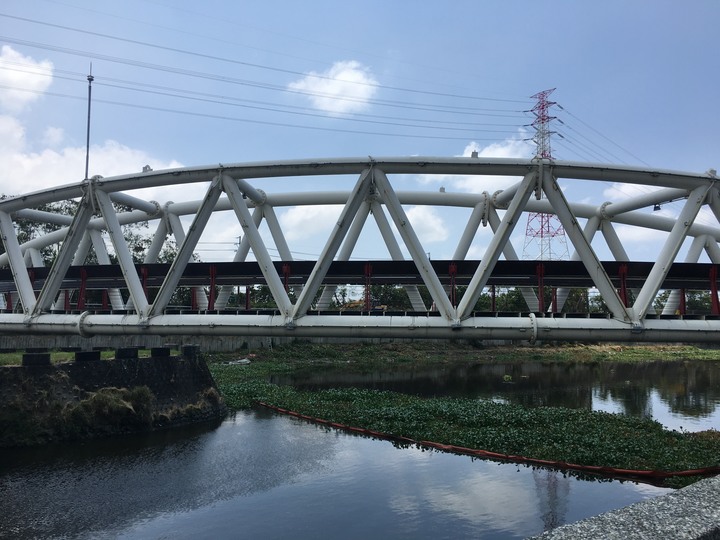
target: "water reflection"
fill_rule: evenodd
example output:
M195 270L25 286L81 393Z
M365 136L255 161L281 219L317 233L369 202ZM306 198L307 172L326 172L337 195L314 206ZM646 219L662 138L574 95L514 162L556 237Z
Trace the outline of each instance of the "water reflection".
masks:
M710 361L616 363L608 362L586 363L549 362L507 363L452 365L428 368L399 368L393 371L362 374L349 374L331 370L312 371L286 376L276 376L271 380L279 384L292 384L302 389L353 386L390 390L425 396L442 396L478 397L514 403L529 407L544 406L557 406L616 412L636 416L654 418L670 429L702 430L720 428L720 362Z
M229 419L216 429L157 438L126 439L67 446L28 458L10 454L4 455L0 483L0 537L27 538L71 537L76 538L315 538L523 538L564 523L578 520L660 494L668 490L625 482L587 482L553 472L410 448L400 449L387 442L355 436L265 412L246 412Z

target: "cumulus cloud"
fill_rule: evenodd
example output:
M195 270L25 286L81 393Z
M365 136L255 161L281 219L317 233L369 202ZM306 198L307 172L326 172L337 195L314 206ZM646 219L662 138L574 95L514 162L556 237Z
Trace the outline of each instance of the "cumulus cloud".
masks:
M44 132L41 142L44 146L53 147L59 146L63 142L64 138L64 131L62 128L54 127L47 127Z
M478 193L485 191L492 193L500 189L504 189L518 182L519 178L491 176L449 175L420 175L417 180L422 184L440 184L448 189ZM468 143L459 157L471 157L475 151L478 157L485 158L528 158L532 156L533 148L532 144L525 140L524 133L520 132L520 138L508 139L482 147L475 141Z
M47 60L36 61L30 57L23 55L7 45L3 45L0 51L0 77L0 109L8 113L17 114L34 101L40 98L42 94L52 84L52 77L53 63Z
M448 239L449 235L449 230L443 219L439 216L435 208L424 206L415 206L410 208L406 212L409 220L419 239L422 243L442 242Z
M376 94L378 84L369 69L358 62L352 61L338 61L329 69L323 73L310 72L303 78L288 85L289 90L307 95L314 108L333 114L340 114L357 112L365 109L368 105L369 100Z
M629 254L632 260L641 260L651 261L656 258L660 246L664 245L668 237L668 233L652 229L627 225L615 225L615 230L623 245Z
M86 147L62 146L65 139L64 129L47 125L37 140L29 140L26 128L20 117L22 110L35 100L39 99L52 83L53 64L46 60L39 61L24 55L5 45L0 51L0 86L7 86L11 89L0 89L0 109L5 113L0 115L0 160L3 164L0 174L0 194L15 195L79 181L84 179ZM161 160L140 149L133 148L112 140L90 146L90 175L100 175L106 177L141 171L143 166L149 164L154 170L181 167L182 163L172 160ZM200 197L206 188L202 185L197 191ZM32 90L32 92L20 92L17 88Z
M0 177L0 192L7 194L16 194L39 190L49 187L80 181L84 178L86 148L82 147L67 147L58 149L46 148L38 152L28 151L24 128L17 120L6 116L0 118L0 138L6 141L11 141L10 145L0 147L0 157L4 164ZM148 164L156 170L182 166L179 162L158 160L142 150L130 148L115 141L109 140L102 144L90 146L90 176L97 174L106 177L140 171L143 165Z
M327 205L325 206L303 206L290 208L278 217L287 240L289 241L301 239L307 239L321 233L328 237L339 217L343 207L340 205Z

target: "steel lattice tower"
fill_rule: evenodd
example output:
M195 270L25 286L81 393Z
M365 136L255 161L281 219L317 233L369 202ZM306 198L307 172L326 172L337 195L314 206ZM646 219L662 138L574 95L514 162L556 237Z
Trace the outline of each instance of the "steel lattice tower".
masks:
M552 260L560 260L568 258L568 251L564 228L555 214L533 212L528 215L525 239L523 250L523 259ZM556 103L548 100L548 96L556 89L552 88L530 96L538 101L530 111L536 116L531 125L535 128L535 135L532 139L535 143L537 148L535 158L540 159L553 159L550 141L550 123L555 117L550 115L549 110Z

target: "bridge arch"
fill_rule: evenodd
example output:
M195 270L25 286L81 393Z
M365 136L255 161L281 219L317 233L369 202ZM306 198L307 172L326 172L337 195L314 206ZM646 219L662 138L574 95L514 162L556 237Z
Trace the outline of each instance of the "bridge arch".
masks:
M697 174L656 169L534 159L444 158L371 158L213 165L93 179L0 200L0 223L4 252L0 257L0 291L5 302L0 318L0 329L7 334L123 334L471 338L476 339L656 341L720 341L720 317L717 292L717 267L720 263L720 206L716 173ZM327 311L333 287L344 282L366 282L371 278L405 286L413 311L375 314L363 310L355 315ZM295 262L277 211L307 205L338 205L339 213L316 260ZM521 261L512 243L527 211L555 214L564 228L573 253L570 261ZM432 261L408 215L408 205L462 209L467 218L450 260ZM212 218L221 214L233 215L242 232L232 263L194 262L193 254L201 240L213 236ZM598 290L607 312L585 317L545 306L541 292L544 285L557 287L560 306L569 287L580 286ZM484 290L495 283L509 283L521 288L529 309L524 314L478 313L473 309ZM489 190L460 192L399 189L406 175L455 175L483 179ZM618 202L568 200L566 188L588 182L610 182L643 186L647 191ZM231 283L266 283L278 309L225 311ZM636 261L616 228L622 224L667 233L653 261ZM112 308L106 310L63 309L64 291L83 287L105 288ZM141 265L134 262L121 226L148 221L154 236ZM683 290L693 288L711 291L713 313L690 317L681 313ZM350 260L361 232L373 221L379 233L378 255L360 265ZM192 313L174 313L169 302L179 286L200 290L201 309ZM58 229L24 242L16 234L19 219L52 225ZM332 183L336 189L273 190L289 179ZM73 216L40 211L41 205L67 200L80 201ZM170 237L179 248L171 265L158 265L158 255ZM173 201L147 201L144 192L172 188ZM670 203L682 205L677 217L657 215L652 208ZM662 313L654 313L653 303L660 290L672 290ZM39 252L51 245L58 251L51 266L46 268ZM470 246L483 235L482 256L470 259ZM598 254L598 238L604 240L612 258L604 261ZM202 196L176 202L177 196L200 190ZM451 292L458 283L467 288L459 300ZM426 305L418 288L427 290L434 309ZM90 266L83 264L92 250L99 264ZM676 260L685 244L685 261ZM699 262L704 252L710 263ZM297 294L287 294L290 283Z

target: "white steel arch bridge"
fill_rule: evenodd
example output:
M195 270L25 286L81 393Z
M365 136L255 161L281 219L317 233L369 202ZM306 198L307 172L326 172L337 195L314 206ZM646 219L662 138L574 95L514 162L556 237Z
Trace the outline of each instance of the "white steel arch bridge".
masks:
M216 165L93 179L0 200L0 228L5 252L0 256L0 331L4 334L103 335L465 338L485 340L650 341L720 342L720 310L717 287L720 258L720 195L715 171L700 174L632 167L535 159L446 158L369 158ZM294 261L277 210L304 205L342 205L342 209L316 261ZM469 216L455 245L452 260L432 261L408 218L408 205L464 209ZM526 212L555 214L564 228L572 255L570 261L520 261L510 236L525 227ZM334 286L345 283L366 284L371 282L403 285L413 307L411 311L395 312L360 310L353 313L328 310ZM510 187L480 193L396 189L396 179L419 174L503 178ZM200 242L216 233L208 223L220 213L235 217L242 233L232 262L195 262L192 255ZM569 201L561 187L596 182L631 184L645 187L643 194L617 202ZM519 287L528 306L523 313L475 312L479 296L494 284ZM618 232L619 224L667 233L652 261L636 261ZM266 283L277 307L271 310L228 309L228 299L234 286ZM593 288L603 297L605 313L565 313L562 307L570 287ZM147 221L154 236L141 264L134 261L121 227ZM382 239L376 257L364 263L350 260L362 230L374 221ZM147 201L141 193L150 188L173 188L173 199L199 184L205 196L178 202ZM713 309L706 314L684 314L684 290L709 290ZM69 302L69 290L77 296L90 289L106 290L107 305L100 310ZM170 300L179 287L191 288L197 296L199 309L183 312L171 308ZM18 234L18 224L24 220L57 229L27 241ZM80 201L73 216L38 210L50 202ZM170 238L179 246L173 264L158 264L158 255ZM257 189L289 178L306 190L293 192ZM651 209L670 202L682 205L676 218L658 215ZM467 259L472 243L483 236L484 253L477 259ZM661 314L654 311L654 300L661 290L671 290ZM57 252L51 265L46 267L40 251L52 245ZM329 177L336 190L307 189L321 183L319 177ZM550 307L544 303L544 287L558 291ZM612 256L602 261L597 252L602 240ZM425 304L418 287L426 287L433 305ZM457 285L466 287L460 300L454 295ZM92 251L96 264L85 264Z

